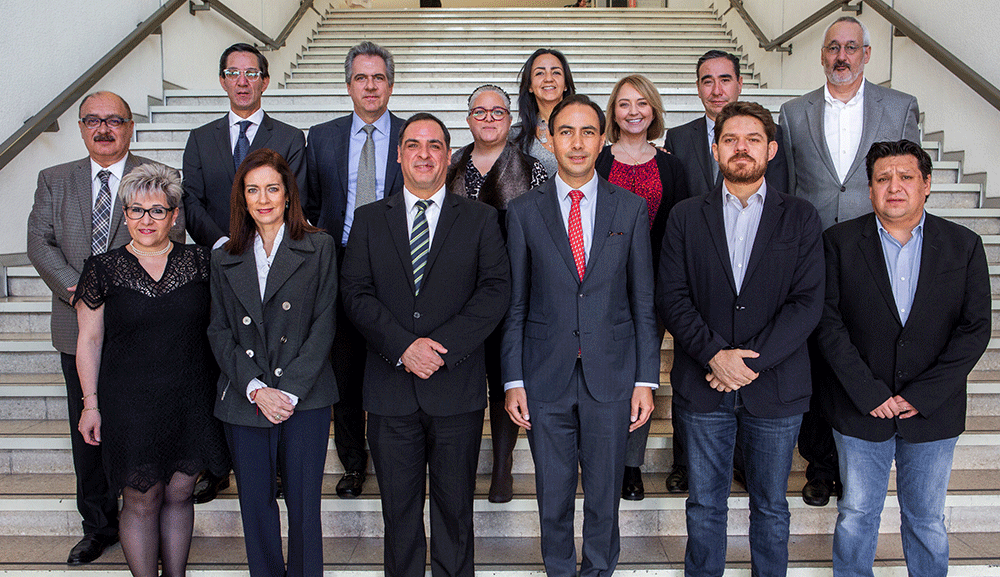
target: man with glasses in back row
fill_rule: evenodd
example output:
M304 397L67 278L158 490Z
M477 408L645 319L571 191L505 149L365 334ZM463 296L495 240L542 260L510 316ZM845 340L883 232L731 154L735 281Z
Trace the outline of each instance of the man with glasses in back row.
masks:
M269 85L268 62L258 49L246 43L237 43L226 49L220 58L219 81L230 102L230 111L224 116L191 131L183 156L184 205L188 232L197 244L214 248L229 240L231 190L237 169L249 152L263 148L269 148L281 154L295 173L300 195L304 191L306 174L304 135L300 129L271 118L261 108L262 95ZM205 471L195 487L194 498L196 503L207 503L230 484L228 476L217 478Z
M866 155L874 142L907 140L919 142L917 101L913 96L865 81L863 71L871 56L870 35L866 27L854 17L846 16L835 20L826 31L821 52L821 60L827 79L825 86L782 104L780 111L780 123L784 130L784 143L789 170L789 193L809 200L818 210L823 230L872 211L865 166ZM799 452L808 462L806 473L807 482L802 491L803 502L813 506L825 506L831 495L838 495L840 484L836 449L830 424L821 412L826 391L817 386L808 412L804 415L798 441ZM809 340L813 381L817 381L830 371L815 345L814 337Z
M77 316L71 302L85 259L123 245L131 238L123 221L123 205L116 195L121 178L135 167L154 161L129 154L129 148L134 126L129 105L117 94L101 91L83 97L79 110L79 126L89 157L41 170L27 226L27 256L52 293L51 336L54 348L60 352L62 370L67 389L67 404L71 435L71 447L77 484L77 508L83 518L84 537L72 549L66 562L72 566L95 561L105 549L118 541L117 495L111 492L103 466L101 447L88 445L76 430L83 408L82 390L76 364ZM182 214L171 233L171 239L184 242Z

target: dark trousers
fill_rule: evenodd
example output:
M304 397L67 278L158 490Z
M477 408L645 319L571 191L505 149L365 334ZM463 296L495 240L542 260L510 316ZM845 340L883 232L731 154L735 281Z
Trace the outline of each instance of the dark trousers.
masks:
M473 500L485 411L445 416L431 416L420 410L407 416L385 416L368 414L368 440L379 485L385 529L384 544L384 572L387 577L424 577L427 548L423 519L427 471L430 478L431 573L435 577L473 577L474 571Z
M338 295L337 306L336 332L331 350L331 360L339 391L339 401L333 407L334 440L337 453L345 471L366 471L368 457L365 447L365 413L363 409L363 382L367 351L365 339L345 314L341 298ZM342 262L343 252L341 249L338 253L338 262Z
M798 452L807 461L806 480L820 479L828 481L840 481L837 449L830 424L826 418L823 406L825 393L823 384L831 380L832 372L819 350L814 333L807 341L811 367L813 387L809 411L804 414L798 438Z
M268 428L243 426L226 423L224 427L236 477L250 576L255 577L321 577L323 573L323 548L321 518L322 485L330 428L329 407L295 412L288 420ZM288 519L288 552L287 573L283 558L279 508L276 499L276 474L280 469Z
M78 430L78 426L83 407L81 383L76 366L75 355L60 353L63 374L67 389L68 416L71 433L71 448L76 476L77 508L82 517L82 525L84 534L95 533L105 535L116 535L118 531L118 518L117 495L112 494L106 473L103 466L102 447L87 444Z
M528 438L534 462L541 532L541 550L546 572L549 577L573 577L577 575L574 539L574 519L578 463L581 474L584 494L583 547L579 576L584 577L613 574L620 554L619 499L631 408L630 400L602 403L593 398L587 389L581 364L578 360L564 397L552 402L537 402L528 395L528 408L532 425Z

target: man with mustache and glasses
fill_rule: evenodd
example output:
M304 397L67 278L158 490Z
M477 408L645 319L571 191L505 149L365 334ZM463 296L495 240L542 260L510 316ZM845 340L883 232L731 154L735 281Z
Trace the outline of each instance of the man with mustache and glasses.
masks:
M785 103L780 110L780 123L784 130L784 147L789 165L790 193L808 200L818 209L824 231L838 222L844 222L872 211L865 168L866 155L874 142L908 140L920 143L917 101L915 97L871 83L864 78L864 67L871 57L870 35L866 27L854 17L845 16L834 21L827 30L821 50L821 60L827 79L825 86ZM802 489L803 501L811 506L825 506L832 494L839 494L840 481L835 444L830 426L821 411L822 399L818 394L804 417L798 443L799 451L809 464L806 471L807 483ZM829 370L811 338L810 349L814 376L826 374Z
M743 451L750 510L750 548L753 575L782 576L787 571L790 512L785 494L796 438L803 413L808 410L811 388L806 338L816 327L822 312L825 276L819 215L810 203L771 187L765 177L768 161L776 155L775 126L770 112L754 102L734 102L724 107L717 117L713 153L724 179L712 192L677 203L669 216L661 254L656 297L657 312L676 342L671 378L676 416L681 423L688 456L689 495L686 505L688 539L685 556L685 575L722 577L726 560L727 518L734 448L738 442Z
M77 507L83 519L84 537L70 552L66 563L76 566L96 560L105 549L118 541L117 495L112 494L105 474L100 447L88 445L77 429L83 407L82 389L76 366L77 315L71 303L85 260L91 256L123 245L131 238L123 220L123 206L116 193L122 177L136 167L153 161L128 153L134 125L129 105L117 94L103 91L84 96L79 109L79 128L89 155L83 159L45 169L40 172L27 227L27 253L30 261L52 292L51 331L53 346L60 352L62 369L67 389L68 418L71 432L71 446L77 481ZM184 218L180 215L170 235L175 241L184 242Z

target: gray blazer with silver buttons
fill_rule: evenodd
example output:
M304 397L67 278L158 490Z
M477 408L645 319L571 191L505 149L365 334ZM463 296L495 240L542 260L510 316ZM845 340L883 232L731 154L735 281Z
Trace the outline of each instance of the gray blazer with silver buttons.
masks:
M338 401L339 395L329 355L335 331L336 298L338 287L335 242L326 233L308 233L298 242L286 234L279 246L269 273L263 303L260 297L255 258L252 246L240 255L231 255L222 248L213 251L211 275L212 308L208 336L221 372L217 387L215 416L226 423L246 426L267 427L273 426L246 397L246 385L255 377L269 386L288 392L300 398L295 410L307 410L330 406Z

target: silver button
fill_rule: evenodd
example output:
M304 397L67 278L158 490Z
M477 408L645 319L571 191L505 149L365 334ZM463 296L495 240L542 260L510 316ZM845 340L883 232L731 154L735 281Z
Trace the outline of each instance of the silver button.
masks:
M282 306L283 310L288 310L292 307L291 306L290 302L286 301L282 303Z
M247 356L251 358L254 356L254 351L251 349L247 349L246 352Z
M413 318L418 319L419 319L421 315L420 314L419 312L414 312L413 314Z
M251 318L248 316L244 316L246 317L243 317L242 321L244 325L250 325L252 322Z
M283 370L279 367L280 368L276 368L274 372L275 376L280 377L282 376L283 372Z
M281 343L286 343L287 341L287 337L285 336L281 336L279 340L280 340Z

